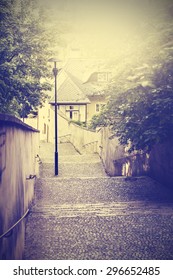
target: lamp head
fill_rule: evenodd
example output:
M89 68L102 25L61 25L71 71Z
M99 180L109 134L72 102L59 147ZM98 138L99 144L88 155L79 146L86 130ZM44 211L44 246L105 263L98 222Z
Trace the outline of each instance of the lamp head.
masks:
M47 61L52 62L63 62L57 58L51 58Z
M62 61L56 58L51 58L47 61L52 62L54 62L54 66L53 71L54 76L57 76L58 72L58 70L56 66L57 61L58 63L62 62ZM59 68L59 70L60 70L60 69Z

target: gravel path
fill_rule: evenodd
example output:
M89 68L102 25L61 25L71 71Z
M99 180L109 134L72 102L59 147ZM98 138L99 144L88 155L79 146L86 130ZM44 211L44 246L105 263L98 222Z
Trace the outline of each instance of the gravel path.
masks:
M129 179L122 177L111 178L107 176L100 160L97 154L89 155L81 155L77 153L73 146L69 144L59 144L59 177L54 177L53 156L53 144L42 143L40 149L40 155L42 160L40 177L37 181L35 192L35 199L26 225L25 259L119 259L173 259L173 197L172 193L152 179L145 177L141 177Z

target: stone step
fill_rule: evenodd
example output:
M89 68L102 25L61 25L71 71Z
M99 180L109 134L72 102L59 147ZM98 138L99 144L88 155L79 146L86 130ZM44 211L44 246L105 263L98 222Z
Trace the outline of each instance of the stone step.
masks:
M98 155L79 155L72 145L67 143L59 146L59 176L54 176L54 165L53 160L54 148L52 144L41 144L41 156L43 164L40 164L40 178L36 180L35 191L35 198L32 205L30 213L27 218L25 252L25 259L65 260L104 259L110 260L123 259L140 259L173 259L172 241L173 217L173 196L171 192L157 182L147 177L137 177L133 178L119 177L107 177Z
M118 216L136 214L140 214L141 212L145 215L149 214L172 215L173 213L173 203L167 204L169 203L155 203L138 201L130 201L132 202L110 203L109 204L103 203L97 203L93 204L89 203L79 204L66 204L56 205L58 204L45 205L45 204L33 207L31 213L33 213L40 216L44 215L44 217L55 217L59 218L66 217L79 217L88 216L86 217L93 216L91 217L98 216L105 217L114 216Z
M90 162L86 163L82 162L77 162L72 164L71 162L61 162L59 165L59 176L57 177L73 177L75 178L76 176L81 177L105 177L106 175L105 171L101 162L97 161L95 162ZM44 178L46 177L50 177L50 178L54 176L54 164L50 163L45 163L40 166L40 177Z
M153 180L147 177L138 177L134 178L133 177L134 181L129 180L125 177L97 177L69 178L54 177L50 178L45 178L37 179L37 185L35 189L36 195L36 203L40 203L42 201L42 197L44 197L44 204L55 204L59 205L63 204L67 204L100 203L112 203L138 201L154 203L173 202L173 196L171 190L166 191L160 184Z
M53 143L49 143L41 142L40 145L40 151L39 151L41 158L48 158L53 156L54 155L55 147ZM63 156L67 155L71 155L71 156L75 155L79 155L79 154L72 144L68 143L62 143L58 145L58 149L59 155Z
M64 156L59 155L59 164L64 163L82 163L84 164L89 163L93 163L100 162L101 161L99 156L97 155L99 154L92 154L90 155L62 155ZM47 157L40 159L45 163L52 163L52 164L54 163L54 159L53 154L51 157Z

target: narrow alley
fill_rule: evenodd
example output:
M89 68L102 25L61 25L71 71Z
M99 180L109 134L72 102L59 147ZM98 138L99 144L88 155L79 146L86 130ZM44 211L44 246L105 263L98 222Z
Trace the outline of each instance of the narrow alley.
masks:
M104 260L109 259L173 259L173 198L171 193L155 181L146 177L139 177L130 179L123 177L111 177L107 176L99 157L97 154L87 155L86 154L80 155L70 143L59 144L59 176L55 178L53 161L54 149L54 144L41 143L40 151L40 155L42 162L40 166L40 177L37 181L35 189L35 198L29 215L27 219L24 259L45 259L49 260L56 259L61 260L76 259L80 260L95 259L100 259Z

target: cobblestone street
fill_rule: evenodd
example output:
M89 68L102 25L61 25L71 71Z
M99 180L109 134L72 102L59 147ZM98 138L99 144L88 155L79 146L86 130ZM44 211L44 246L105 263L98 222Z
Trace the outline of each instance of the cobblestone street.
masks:
M40 151L40 155L42 162L40 166L40 177L37 181L35 189L35 199L26 223L25 259L84 259L131 259L173 259L173 197L172 193L150 178L144 177L131 178L119 177L112 178L107 176L105 172L99 157L97 154L87 155L79 155L71 144L65 143L59 145L59 176L55 178L53 161L54 151L54 144L41 143Z

